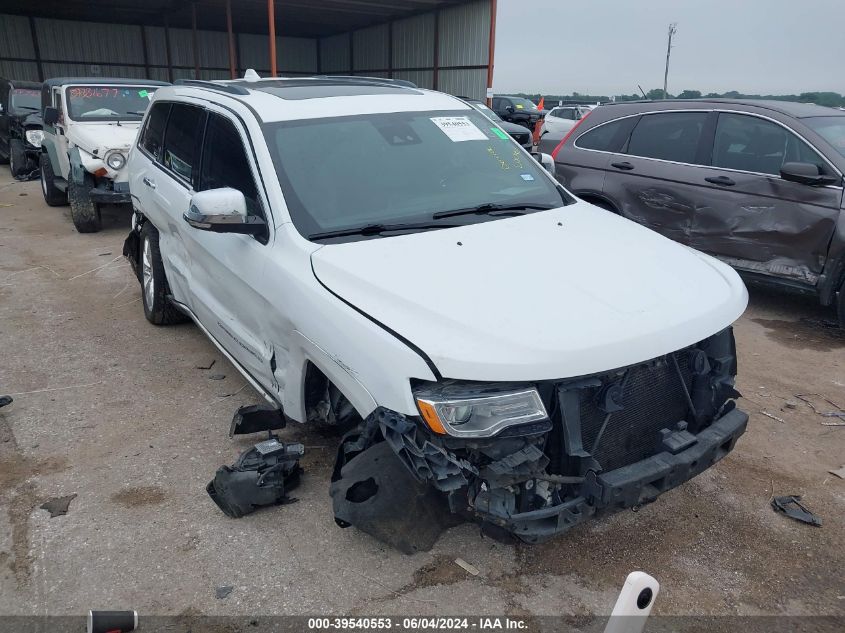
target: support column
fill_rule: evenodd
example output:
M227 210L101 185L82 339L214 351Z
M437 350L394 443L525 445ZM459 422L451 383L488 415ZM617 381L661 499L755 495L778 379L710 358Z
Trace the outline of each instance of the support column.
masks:
M31 35L37 68L38 80L43 82L45 78L40 54L40 50L38 42L37 33L34 19L31 15L28 19L31 33Z
M432 86L433 90L438 90L439 76L439 46L440 24L440 12L439 9L435 11L434 45L433 58L433 84Z
M268 0L269 42L270 68L271 77L277 77L276 39L275 14L274 0Z
M195 69L194 79L200 79L199 64L198 36L197 33L197 22L196 3L192 2L191 6L192 10L192 29L193 47L194 71Z
M171 57L171 46L169 32L169 21L168 14L164 13L165 52L167 69L169 82L173 84L174 78Z
M487 84L488 93L492 89L493 85L494 69L495 41L497 6L497 0L490 0L490 21L489 40L488 61ZM488 97L486 100L488 107L492 107L492 99Z
M231 4L231 0L226 0L226 9L227 29L229 53L229 62L231 79L237 79L237 65L235 43L233 31Z
M145 77L148 79L152 79L150 71L149 62L148 47L147 43L146 30L144 25L140 25L140 33L142 45L143 60L145 71Z

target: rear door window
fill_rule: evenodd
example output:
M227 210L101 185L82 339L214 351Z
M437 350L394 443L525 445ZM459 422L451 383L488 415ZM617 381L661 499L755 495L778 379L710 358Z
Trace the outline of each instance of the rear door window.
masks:
M784 127L771 121L755 116L731 113L720 113L716 129L712 157L712 166L779 176L783 162L800 162L816 164L822 173L828 173L829 169L822 159L810 146Z
M695 164L703 129L708 115L704 112L671 112L643 115L631 135L626 154L636 156L684 163Z
M139 145L157 161L161 161L165 128L170 110L170 103L157 103L153 105L144 127Z
M619 152L623 146L631 130L639 118L635 116L609 122L598 126L584 133L575 141L577 148L611 152Z
M204 190L228 187L241 191L245 197L249 214L263 216L257 189L245 148L238 131L230 120L218 114L210 113L206 129L199 190Z
M195 182L198 165L198 156L199 142L205 117L203 108L183 104L173 104L167 124L164 139L164 147L161 161L163 165L181 179L192 186Z

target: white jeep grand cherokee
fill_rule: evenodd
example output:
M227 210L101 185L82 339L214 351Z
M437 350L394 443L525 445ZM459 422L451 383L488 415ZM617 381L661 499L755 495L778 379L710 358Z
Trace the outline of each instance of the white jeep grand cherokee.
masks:
M645 503L705 470L729 452L745 429L748 417L735 406L736 353L731 326L747 306L747 289L729 266L571 196L544 168L486 117L454 97L382 79L324 78L190 82L157 90L129 159L130 189L136 214L125 249L142 283L145 316L161 325L189 315L264 397L293 421L332 424L344 431L331 486L335 517L409 552L430 547L450 518L477 521L491 536L535 542L566 530L592 515Z

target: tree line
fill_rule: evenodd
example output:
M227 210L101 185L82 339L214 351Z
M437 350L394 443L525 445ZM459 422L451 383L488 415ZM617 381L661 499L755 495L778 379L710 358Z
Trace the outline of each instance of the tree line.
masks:
M835 92L806 92L798 94L772 95L746 94L735 91L730 91L722 93L709 93L705 94L697 90L684 90L676 95L669 93L668 98L695 99L704 98L755 99L762 99L811 103L831 107L845 107L845 96ZM528 98L536 103L541 97L545 98L546 107L556 104L560 101L567 103L586 103L607 102L613 100L609 95L588 95L574 92L569 95L559 95L521 94L516 95ZM615 101L633 101L643 99L643 94L614 95ZM663 99L663 90L656 88L648 91L645 98L654 100Z

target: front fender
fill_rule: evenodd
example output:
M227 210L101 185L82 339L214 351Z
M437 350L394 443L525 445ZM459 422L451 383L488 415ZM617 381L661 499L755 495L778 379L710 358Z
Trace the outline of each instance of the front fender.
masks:
M377 402L366 388L343 364L342 359L334 358L313 341L300 332L295 330L292 337L289 363L284 380L285 385L283 406L286 414L296 421L304 422L306 418L304 391L307 362L312 362L337 387L350 402L363 419L377 408Z
M81 149L77 146L72 146L69 151L69 157L71 169L71 176L74 182L79 185L84 185L85 173L89 173L93 174L102 169L109 171L103 160L96 157Z

